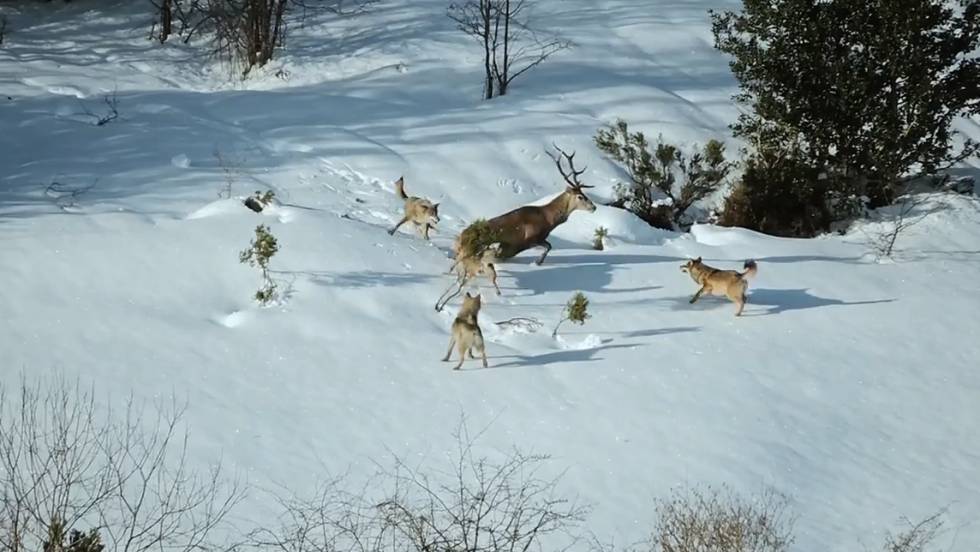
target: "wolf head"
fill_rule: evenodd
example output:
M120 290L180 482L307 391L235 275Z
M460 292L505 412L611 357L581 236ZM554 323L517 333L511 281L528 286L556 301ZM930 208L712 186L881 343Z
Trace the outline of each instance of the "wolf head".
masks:
M465 297L463 300L463 304L460 313L461 315L465 313L475 315L480 311L482 300L480 293L474 296L467 292Z
M690 259L684 264L680 266L681 271L685 272L689 272L696 267L700 266L702 263L702 259L700 256L696 259Z

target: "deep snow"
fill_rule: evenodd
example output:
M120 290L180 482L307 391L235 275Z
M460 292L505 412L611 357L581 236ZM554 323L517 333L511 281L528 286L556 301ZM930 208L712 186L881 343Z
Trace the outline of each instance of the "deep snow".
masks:
M481 103L478 52L444 15L444 0L384 1L367 14L343 20L313 18L291 34L288 50L249 82L234 84L186 47L148 42L148 15L78 0L67 6L9 13L11 28L0 52L0 341L2 382L13 383L22 373L79 375L113 397L159 398L175 394L188 400L193 459L203 465L220 456L258 485L280 482L300 490L328 472L368 472L391 451L421 462L443 458L462 411L474 427L488 426L480 444L501 451L514 445L554 455L554 469L568 469L562 488L596 505L589 527L624 543L643 537L653 520L652 499L683 483L727 484L747 493L768 485L793 496L800 550L875 548L901 515L919 519L948 504L950 527L943 544L966 548L980 544L980 350L976 269L980 268L980 205L974 197L936 197L948 206L907 231L894 263L876 263L864 242L874 224L842 236L803 240L772 238L745 230L697 226L687 235L654 230L616 209L576 214L553 234L555 248L541 268L530 264L537 250L500 267L501 298L484 285L482 323L489 343L490 369L470 361L459 374L440 361L458 301L437 315L432 304L449 283L447 249L466 222L551 197L561 180L544 151L552 142L577 151L598 200L609 199L620 173L590 145L596 127L622 116L638 128L686 144L724 136L736 113L726 60L712 49L706 9L733 7L733 1L540 0L540 20L576 44L515 83L510 96ZM744 318L734 318L734 306L718 297L687 304L696 287L678 267L689 255L726 269L752 257L760 263ZM269 224L283 248L271 263L288 292L282 305L261 310L249 300L260 278L236 259L259 222ZM440 201L443 219L432 243L422 242L407 225L393 237L385 232L401 215L391 182L404 173L409 193ZM257 216L234 199L217 199L225 179L215 151L237 168L235 198L270 188L287 204ZM589 295L593 316L584 327L565 325L557 342L549 335L565 301L579 289ZM545 324L533 335L499 330L492 322L530 315ZM97 128L85 111L104 112L103 96L116 92L120 118ZM253 495L238 515L253 519L268 514L266 501ZM610 245L601 253L588 247L597 225L611 229ZM957 123L969 135L980 138L980 122Z

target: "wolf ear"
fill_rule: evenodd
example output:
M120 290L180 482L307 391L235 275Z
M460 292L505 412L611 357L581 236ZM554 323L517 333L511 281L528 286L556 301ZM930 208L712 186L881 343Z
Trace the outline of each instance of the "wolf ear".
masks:
M702 258L700 255L698 258L693 261L696 263L700 263L702 262Z
M440 203L435 203L433 206L434 210L437 212L440 205Z
M471 299L474 297L468 292L466 292L466 297Z

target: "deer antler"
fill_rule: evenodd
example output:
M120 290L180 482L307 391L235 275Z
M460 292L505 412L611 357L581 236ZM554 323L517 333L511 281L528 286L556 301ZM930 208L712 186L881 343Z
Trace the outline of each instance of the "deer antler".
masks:
M568 185L574 189L579 190L585 188L592 188L593 186L582 184L577 178L586 171L587 167L577 171L574 166L574 158L576 151L569 154L553 143L553 146L567 162L571 175L565 171L560 158L549 151L545 151L555 163L560 173Z

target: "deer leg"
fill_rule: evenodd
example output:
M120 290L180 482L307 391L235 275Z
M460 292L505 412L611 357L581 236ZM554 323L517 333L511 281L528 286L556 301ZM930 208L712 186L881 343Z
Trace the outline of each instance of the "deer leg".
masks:
M538 245L545 249L540 258L535 263L540 266L544 261L548 254L552 248L552 245L548 241L544 240Z
M406 216L401 219L393 228L388 231L389 235L393 235L401 225L408 221L408 217Z
M690 300L689 303L693 304L694 303L701 297L701 295L707 291L707 286L702 286Z

